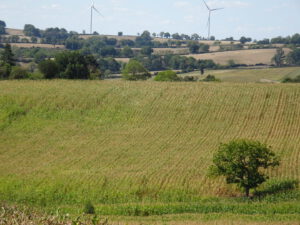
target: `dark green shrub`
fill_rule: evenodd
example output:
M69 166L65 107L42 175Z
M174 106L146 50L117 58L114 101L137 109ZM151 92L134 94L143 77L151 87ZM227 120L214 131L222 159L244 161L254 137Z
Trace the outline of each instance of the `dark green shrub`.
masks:
M189 76L185 76L183 79L183 81L188 82L194 82L198 80L198 78L197 77Z
M284 78L282 82L285 83L300 83L300 75L296 76L298 77L292 78L288 77Z
M43 73L45 78L47 79L51 79L56 78L59 76L59 72L60 72L58 65L55 61L51 60L46 60L39 63L38 67L41 73Z
M13 67L12 72L10 74L9 78L12 79L25 79L29 78L29 74L27 70L21 67L15 66L17 67Z
M86 202L84 209L84 213L87 214L95 214L95 208L91 202L92 201L87 201L89 202Z
M209 75L204 79L203 80L203 81L208 82L220 82L220 79L218 79L213 75Z
M7 79L10 75L12 69L10 64L4 63L4 64L0 66L0 79Z
M38 72L32 72L34 73L29 73L29 77L28 78L32 80L39 80L44 79L44 75L42 73Z
M168 71L163 71L158 73L156 77L153 79L156 81L180 81L180 79L177 75L176 72L175 72L171 70L166 70Z

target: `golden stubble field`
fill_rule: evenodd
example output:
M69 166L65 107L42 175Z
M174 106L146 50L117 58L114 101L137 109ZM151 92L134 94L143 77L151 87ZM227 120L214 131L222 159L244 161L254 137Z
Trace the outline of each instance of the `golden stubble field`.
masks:
M230 60L234 60L235 63L242 64L253 65L262 63L263 64L267 64L267 65L271 64L271 60L274 55L275 55L276 51L276 49L255 49L251 50L242 50L234 51L218 52L214 53L196 54L192 55L194 54L187 55L185 56L190 56L195 58L204 60L205 59L210 59L217 63L222 64L228 64L229 59ZM284 50L286 54L290 52L292 50L285 48L284 49Z

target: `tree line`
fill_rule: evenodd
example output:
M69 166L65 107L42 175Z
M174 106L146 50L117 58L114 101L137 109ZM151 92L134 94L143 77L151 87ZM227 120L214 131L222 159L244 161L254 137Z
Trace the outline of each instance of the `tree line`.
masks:
M28 72L23 71L23 75L18 74L17 78L30 78L30 75L40 72L43 74L38 77L50 79L54 78L75 79L101 79L109 76L113 74L120 74L126 66L126 63L118 62L112 57L103 57L99 55L84 51L57 50L57 49L48 50L39 48L25 49L16 48L15 53L9 44L6 44L4 48L0 53L1 56L0 61L0 78L5 79L17 77L11 74L18 66L16 66L16 56L22 56L33 57L33 62L30 62ZM196 60L195 58L169 54L164 56L157 55L153 55L150 47L132 58L140 63L142 67L149 71L172 70L179 70L183 72L198 70L202 71L207 68L216 68L219 66L211 60Z

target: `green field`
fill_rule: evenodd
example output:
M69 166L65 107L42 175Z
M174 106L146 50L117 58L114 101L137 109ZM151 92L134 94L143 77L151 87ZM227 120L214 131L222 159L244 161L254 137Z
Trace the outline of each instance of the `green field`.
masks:
M107 81L73 81L56 80L52 81L0 81L0 200L13 203L31 205L55 211L59 206L62 212L80 213L86 200L91 200L96 207L96 211L102 215L121 216L148 216L151 221L160 221L162 215L172 214L167 221L230 220L237 215L247 221L266 221L272 224L281 224L280 221L288 221L293 224L300 220L300 191L270 196L260 200L249 201L238 197L240 192L234 188L226 185L222 179L212 180L206 176L208 167L211 163L213 153L221 142L225 142L237 138L249 138L264 142L272 146L273 150L281 156L282 162L281 166L269 172L271 177L279 179L300 179L300 85L293 84L176 83ZM233 224L225 222L217 224Z
M239 69L217 70L206 70L204 76L200 76L199 71L190 73L182 74L182 76L197 76L201 79L210 74L215 76L215 77L220 79L225 82L246 83L253 82L257 83L258 82L265 83L276 82L280 82L283 78L288 77L293 78L300 75L300 67L287 67L285 68L276 68L254 69Z

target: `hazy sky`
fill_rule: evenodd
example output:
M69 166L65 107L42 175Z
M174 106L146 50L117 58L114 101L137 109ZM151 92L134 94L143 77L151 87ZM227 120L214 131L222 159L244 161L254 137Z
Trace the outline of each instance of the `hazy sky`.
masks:
M158 33L162 31L174 33L176 32L190 34L197 33L203 36L207 36L207 25L208 12L202 0L94 0L97 8L104 16L95 15L94 20L94 29L102 34L117 34L118 31L122 31L126 34L136 34L145 30ZM268 38L281 35L285 36L300 32L300 0L207 0L209 7L224 7L224 10L214 12L212 16L212 34L218 38L247 36L257 39ZM69 30L80 32L84 30L89 31L90 10L91 0L0 0L0 20L6 21L8 27L15 28L23 28L24 24L32 24L39 28L43 29L49 27L63 27Z

